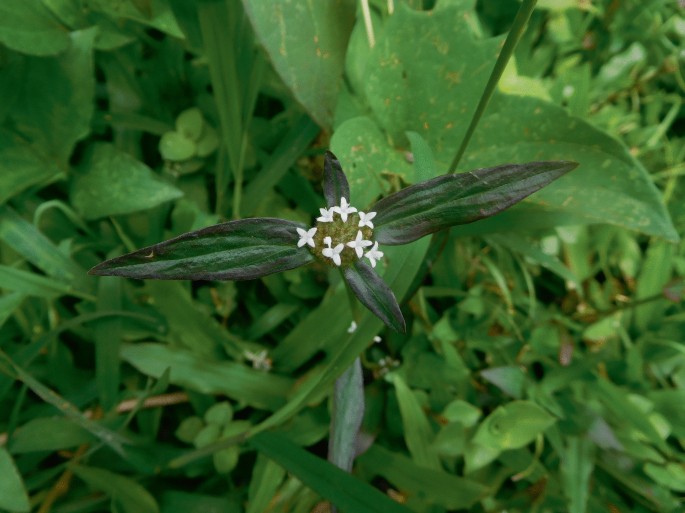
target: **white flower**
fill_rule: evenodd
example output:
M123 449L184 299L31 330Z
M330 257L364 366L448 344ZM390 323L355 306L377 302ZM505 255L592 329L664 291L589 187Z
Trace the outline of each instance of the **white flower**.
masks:
M374 343L378 343L382 342L382 338L381 337L376 335L376 336L373 337L373 341Z
M322 255L332 259L336 266L341 266L341 259L340 254L344 248L344 244L339 244L334 247L336 248L331 248L332 241L331 237L326 237L323 242L329 247L322 249Z
M348 333L352 333L356 331L358 326L357 327L357 323L354 321L353 320L347 330Z
M314 227L307 231L300 228L296 228L300 238L297 244L298 247L302 247L306 244L311 247L315 247L315 244L313 238L318 228Z
M320 208L321 217L317 217L317 221L324 222L333 222L333 216L334 210L332 210L336 207L334 207L330 209Z
M355 249L358 258L362 258L363 253L363 249L374 244L368 240L362 240L363 236L362 232L360 229L357 233L356 239L353 241L347 242L347 246Z
M268 352L265 350L260 351L257 353L248 350L244 350L244 355L247 360L252 362L253 368L260 370L264 370L269 371L272 367L272 360L268 356Z
M371 265L375 268L377 261L383 257L384 253L378 250L378 242L375 242L373 247L369 251L368 250L364 256L369 259Z
M372 229L375 227L371 221L377 214L376 212L372 212L366 213L359 211L359 215L360 219L358 226L361 227L367 226Z
M356 208L349 205L347 202L346 198L342 197L341 199L340 206L332 207L331 210L339 214L343 222L347 221L348 214L352 213L357 212Z

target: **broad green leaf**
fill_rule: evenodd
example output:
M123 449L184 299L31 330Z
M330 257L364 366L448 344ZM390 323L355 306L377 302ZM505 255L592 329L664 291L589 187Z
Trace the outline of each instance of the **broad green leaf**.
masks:
M159 144L159 151L164 159L172 161L181 161L189 159L195 155L197 150L196 143L192 140L188 138L183 134L177 131L171 131L164 134L161 138Z
M377 42L373 49L359 48L369 56L349 56L360 58L365 62L363 77L364 88L362 94L393 148L402 147L406 140L405 132L409 130L419 133L434 151L438 162L446 168L463 136L494 64L500 45L500 38L476 40L468 20L476 14L472 9L473 2L441 2L433 11L425 12L412 9L405 4L398 4L394 14L386 18L383 26L378 28Z
M329 500L337 507L344 511L359 513L408 513L407 509L383 494L379 490L347 473L330 463L317 457L291 442L286 436L277 433L263 432L250 438L250 444L259 451L282 466L306 485L323 497Z
M244 6L260 42L266 50L276 70L297 99L320 126L327 128L331 126L344 66L345 51L355 16L355 2L351 0L338 0L322 2L303 3L284 0L244 0Z
M465 452L465 472L470 473L487 465L496 459L502 451L521 448L532 442L557 420L554 417L533 402L527 401L513 401L497 407L479 426Z
M336 380L330 431L328 457L329 461L347 472L351 472L358 445L357 443L365 408L364 401L364 388L361 361L358 357L352 365Z
M375 239L382 244L404 244L453 225L469 223L495 214L520 201L575 168L577 164L573 162L554 161L503 165L498 167L481 169L459 174L449 174L412 185L379 201L373 208L377 213L375 220Z
M488 488L478 482L439 470L428 469L418 465L411 459L375 444L358 458L358 463L364 475L368 475L369 479L374 476L381 476L386 479L401 492L409 496L414 496L422 502L439 505L450 510L467 510L488 493Z
M368 265L360 261L358 261L343 270L344 279L361 303L382 320L386 325L399 332L406 332L405 322L396 299L391 289L375 271Z
M176 120L176 131L191 141L198 141L202 133L205 122L201 111L196 106L180 113Z
M41 56L55 55L66 50L70 43L68 29L58 22L40 0L3 0L0 4L0 42L12 49L23 53Z
M303 228L301 224L280 219L268 218L252 218L215 225L168 240L104 262L91 269L90 274L122 276L133 278L213 280L245 280L254 279L273 273L295 268L313 261L313 257L306 247L297 247L298 237L297 228Z
M0 447L0 475L3 477L0 480L0 508L14 512L29 512L31 508L26 490L23 481L11 456L4 447Z
M543 190L523 206L534 209L529 213L523 210L521 215L513 211L490 223L486 221L473 226L473 230L491 231L490 226L497 226L497 231L503 231L502 226L531 223L531 227L567 224L587 224L608 223L670 240L677 240L678 236L658 190L642 164L632 156L623 144L585 121L568 115L561 108L537 99L499 95L494 97L489 108L492 112L482 119L463 162L462 167L485 166L505 161L514 162L542 159L567 159L579 162L580 167L559 183ZM470 230L459 228L455 232L467 234Z
M88 484L93 490L101 491L111 497L115 504L120 505L122 513L159 513L159 508L155 499L143 486L132 479L105 469L82 465L70 465L69 467L77 476Z
M491 167L501 163L549 160L572 160L581 163L580 169L565 179L504 214L453 230L454 234L465 235L509 231L517 226L527 230L564 224L608 223L673 240L677 240L677 234L656 188L645 170L621 143L583 120L570 116L561 108L535 98L495 94L475 133L462 162L462 168ZM401 4L393 15L386 18L375 47L362 59L366 62L363 96L389 143L377 147L380 153L391 155L404 145L404 131L414 130L423 136L434 151L439 167L446 170L460 143L491 68L488 62L495 63L499 38L477 40L473 37L470 22L475 15L468 2L458 3L440 2L430 13L411 10ZM346 156L338 150L344 163Z
M71 192L72 203L85 219L95 219L106 216L126 214L152 208L165 202L181 197L182 192L159 178L143 163L109 144L98 144L87 162L83 171L75 177Z
M487 447L493 447L502 450L516 449L523 447L531 442L555 422L555 418L537 405L528 401L513 401L495 409L480 425L473 439L474 443Z
M331 139L331 147L339 157L342 163L349 182L353 204L361 208L365 208L390 187L383 178L401 177L411 182L415 182L411 166L402 152L396 151L386 151L387 143L383 134L380 129L370 117L357 117L346 121L336 129Z
M36 417L20 427L12 437L11 449L13 453L22 453L40 451L56 451L76 447L82 444L91 443L96 440L87 430L65 417Z
M4 203L18 193L30 187L48 182L58 177L61 171L55 164L39 153L38 149L30 145L24 140L12 133L0 128L0 204Z
M349 185L345 174L337 157L331 151L326 151L324 158L323 189L328 208L340 206L342 197L351 203Z
M442 467L439 458L431 445L435 436L421 405L412 391L397 373L393 373L391 380L395 387L396 395L402 420L405 441L413 460L421 467L439 471Z
M122 346L121 357L144 374L156 378L162 376L166 370L170 369L169 382L205 394L222 394L255 407L273 410L285 404L285 396L294 384L290 378L260 371L232 361L220 361L204 358L186 350L155 343L145 343Z
M95 75L93 61L93 47L97 29L95 27L70 33L71 45L59 58L27 57L22 86L9 115L13 120L15 131L31 141L48 158L65 169L76 142L87 136L91 129L91 120L94 108Z

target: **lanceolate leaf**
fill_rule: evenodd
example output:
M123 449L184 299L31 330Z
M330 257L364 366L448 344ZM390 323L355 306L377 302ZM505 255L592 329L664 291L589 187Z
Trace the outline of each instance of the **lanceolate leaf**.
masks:
M406 329L405 322L396 299L391 289L376 273L372 268L360 261L357 262L344 270L344 278L361 303L382 320L386 325L399 332L404 333Z
M331 151L326 151L325 155L324 168L323 186L325 198L327 203L327 207L333 207L340 204L340 199L344 197L349 203L350 199L350 189L347 179L339 161L335 155Z
M509 164L491 168L478 169L467 173L445 175L410 186L378 202L373 208L377 213L375 220L375 239L382 244L402 244L410 242L449 226L469 223L496 214L520 201L576 167L578 163L566 161L550 161L521 164Z
M90 274L122 276L134 278L212 280L245 280L254 279L273 273L287 270L309 263L314 258L305 247L297 247L298 237L296 229L305 227L299 223L273 218L252 218L224 223L181 235L173 239L103 262L90 270Z

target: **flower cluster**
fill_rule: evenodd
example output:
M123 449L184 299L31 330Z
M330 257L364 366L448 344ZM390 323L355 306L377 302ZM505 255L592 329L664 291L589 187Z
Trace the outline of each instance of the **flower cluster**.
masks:
M356 259L367 258L373 268L384 255L378 248L378 243L372 240L374 226L372 220L376 216L376 212L365 213L350 205L344 196L340 200L340 205L329 208L321 208L317 226L309 229L295 228L300 238L297 243L298 247L308 246L314 255L327 262L330 260L336 266L352 263ZM338 220L334 215L338 213Z

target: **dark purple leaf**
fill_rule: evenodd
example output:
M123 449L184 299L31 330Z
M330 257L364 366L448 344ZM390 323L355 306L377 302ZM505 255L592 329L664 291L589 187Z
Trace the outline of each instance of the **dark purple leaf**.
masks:
M295 228L306 228L302 224L274 218L253 218L224 223L181 235L177 237L101 263L90 270L88 274L120 276L140 279L239 280L255 279L270 274L295 268L314 260L306 247L297 248L299 236Z
M406 329L405 322L394 294L390 288L371 267L361 261L357 261L351 266L343 270L345 280L361 303L384 322L388 326L396 331L404 333Z
M392 245L409 243L431 233L454 225L470 223L496 214L520 201L576 167L578 163L566 161L549 161L521 164L509 164L491 168L478 169L470 172L445 175L410 186L379 201L373 208L377 215L374 220L375 227L374 236L379 243Z
M323 186L325 199L329 208L340 205L340 199L344 197L349 202L351 202L349 185L346 177L336 156L330 151L325 152Z

